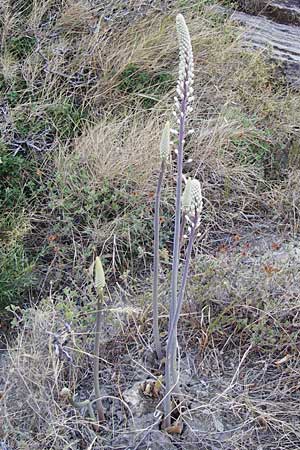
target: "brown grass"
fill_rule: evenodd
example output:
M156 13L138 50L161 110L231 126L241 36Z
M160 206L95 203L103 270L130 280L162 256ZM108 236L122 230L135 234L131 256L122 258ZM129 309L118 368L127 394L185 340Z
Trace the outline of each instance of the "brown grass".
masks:
M153 178L158 164L157 144L160 138L161 126L159 122L162 118L156 115L145 117L143 113L137 114L132 113L123 119L117 120L113 117L104 118L96 125L89 128L75 143L72 154L62 148L57 160L57 170L64 175L65 184L72 180L68 177L74 172L74 164L84 168L89 175L91 187L97 187L105 180L112 182L131 182L142 192L148 192L153 188L154 182Z

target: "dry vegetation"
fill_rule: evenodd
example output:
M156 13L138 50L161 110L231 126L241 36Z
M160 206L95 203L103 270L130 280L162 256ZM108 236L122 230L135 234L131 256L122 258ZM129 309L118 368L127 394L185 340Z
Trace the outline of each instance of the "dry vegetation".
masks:
M299 248L300 148L299 144L300 94L287 87L280 69L266 62L262 55L245 52L240 44L240 28L208 10L209 1L170 1L163 9L158 1L147 7L146 2L132 1L125 5L109 1L19 1L1 3L0 144L0 308L13 321L7 350L1 358L1 445L9 449L139 449L154 448L169 449L299 449L299 380ZM191 32L195 58L195 103L193 115L194 136L190 137L185 152L194 159L184 169L201 180L205 198L204 213L181 325L183 391L188 407L182 410L184 427L182 436L162 434L153 413L159 401L139 394L138 386L147 379L155 379L162 373L151 357L151 320L150 316L153 198L158 168L160 133L166 118L171 116L177 71L177 46L173 21L177 11L184 13ZM95 296L89 279L89 268L96 254L101 254L109 279L101 361L101 384L109 412L103 430L96 433L85 415L72 408L60 393L65 386L82 399L90 392ZM170 169L162 206L162 263L164 279L168 281L174 201L174 174ZM161 288L161 327L166 323L167 281Z

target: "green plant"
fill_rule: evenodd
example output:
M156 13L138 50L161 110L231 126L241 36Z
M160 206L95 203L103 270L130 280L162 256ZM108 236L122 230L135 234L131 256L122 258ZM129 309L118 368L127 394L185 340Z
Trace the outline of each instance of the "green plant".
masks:
M7 48L8 52L12 54L15 58L22 59L23 59L30 54L33 50L36 44L36 38L32 36L25 35L23 36L12 37L8 40L7 44Z
M0 143L0 210L4 211L10 208L18 209L24 205L25 200L30 198L37 188L35 177L35 167L33 162L26 159L23 156L15 155L8 151L5 145Z
M10 223L8 219L2 219L0 223L0 310L3 314L5 308L13 304L16 305L20 303L22 296L28 288L33 285L35 278L33 274L34 262L30 261L26 254L22 241L22 237L26 231L26 226L20 226L21 220L18 216L18 224L19 228L17 228L17 218L13 218Z
M3 79L3 82L0 81L0 89L2 90L5 97L10 106L13 107L20 103L28 102L31 100L32 96L29 90L26 82L21 75L17 75L14 79L8 82Z
M172 74L166 71L162 71L159 73L151 73L141 69L136 64L130 63L123 71L120 76L120 81L118 87L119 91L129 94L138 94L142 99L142 103L145 108L149 108L153 107L161 95L165 94L171 87L173 80Z
M36 166L34 160L29 160L20 155L15 155L7 149L3 143L0 143L0 212L1 216L0 225L0 310L3 311L6 306L20 303L23 295L29 287L33 285L36 277L33 275L34 261L27 253L24 243L24 238L29 227L29 220L24 216L24 211L30 201L32 207L39 188L36 175Z
M54 104L47 108L46 113L47 121L53 129L61 139L66 139L74 137L81 129L84 123L85 119L85 114L82 108L76 106L68 101L65 101L60 103Z
M84 124L85 119L85 115L83 110L68 101L63 101L61 102L52 104L43 109L39 109L37 105L33 104L28 108L21 111L15 111L14 116L14 124L17 131L21 138L26 138L29 136L37 136L42 133L47 135L49 140L57 136L62 140L70 139L79 134Z

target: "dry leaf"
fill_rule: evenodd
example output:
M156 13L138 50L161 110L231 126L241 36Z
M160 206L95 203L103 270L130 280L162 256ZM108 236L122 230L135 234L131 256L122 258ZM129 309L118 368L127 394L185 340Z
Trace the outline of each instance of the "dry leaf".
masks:
M265 265L264 264L263 269L267 274L271 274L276 273L280 271L281 270L271 265Z
M272 249L275 250L279 250L281 246L280 244L274 242L274 243L271 244Z
M261 416L257 417L257 420L260 426L263 426L261 427L266 428L268 424L266 418L264 416Z
M181 420L177 420L174 424L166 428L165 431L170 434L181 434L183 430L183 424Z
M156 381L146 381L140 385L140 390L142 394L148 397L157 398L159 397L159 395L162 385L162 380L163 378L161 374Z
M290 356L292 355L288 354L279 360L275 361L275 363L273 363L277 366L281 366L280 365L285 363L292 357Z

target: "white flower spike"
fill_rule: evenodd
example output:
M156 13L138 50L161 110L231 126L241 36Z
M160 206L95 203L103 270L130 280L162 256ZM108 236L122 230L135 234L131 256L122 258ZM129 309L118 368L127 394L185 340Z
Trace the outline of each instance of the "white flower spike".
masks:
M191 184L191 193L192 199L191 206L192 210L196 211L198 216L201 214L203 206L203 202L201 186L200 182L196 179L192 179Z
M199 180L189 178L187 181L184 192L182 198L182 209L189 223L194 223L196 215L197 219L196 227L198 227L200 223L200 216L202 211L203 205L203 201L201 187Z

